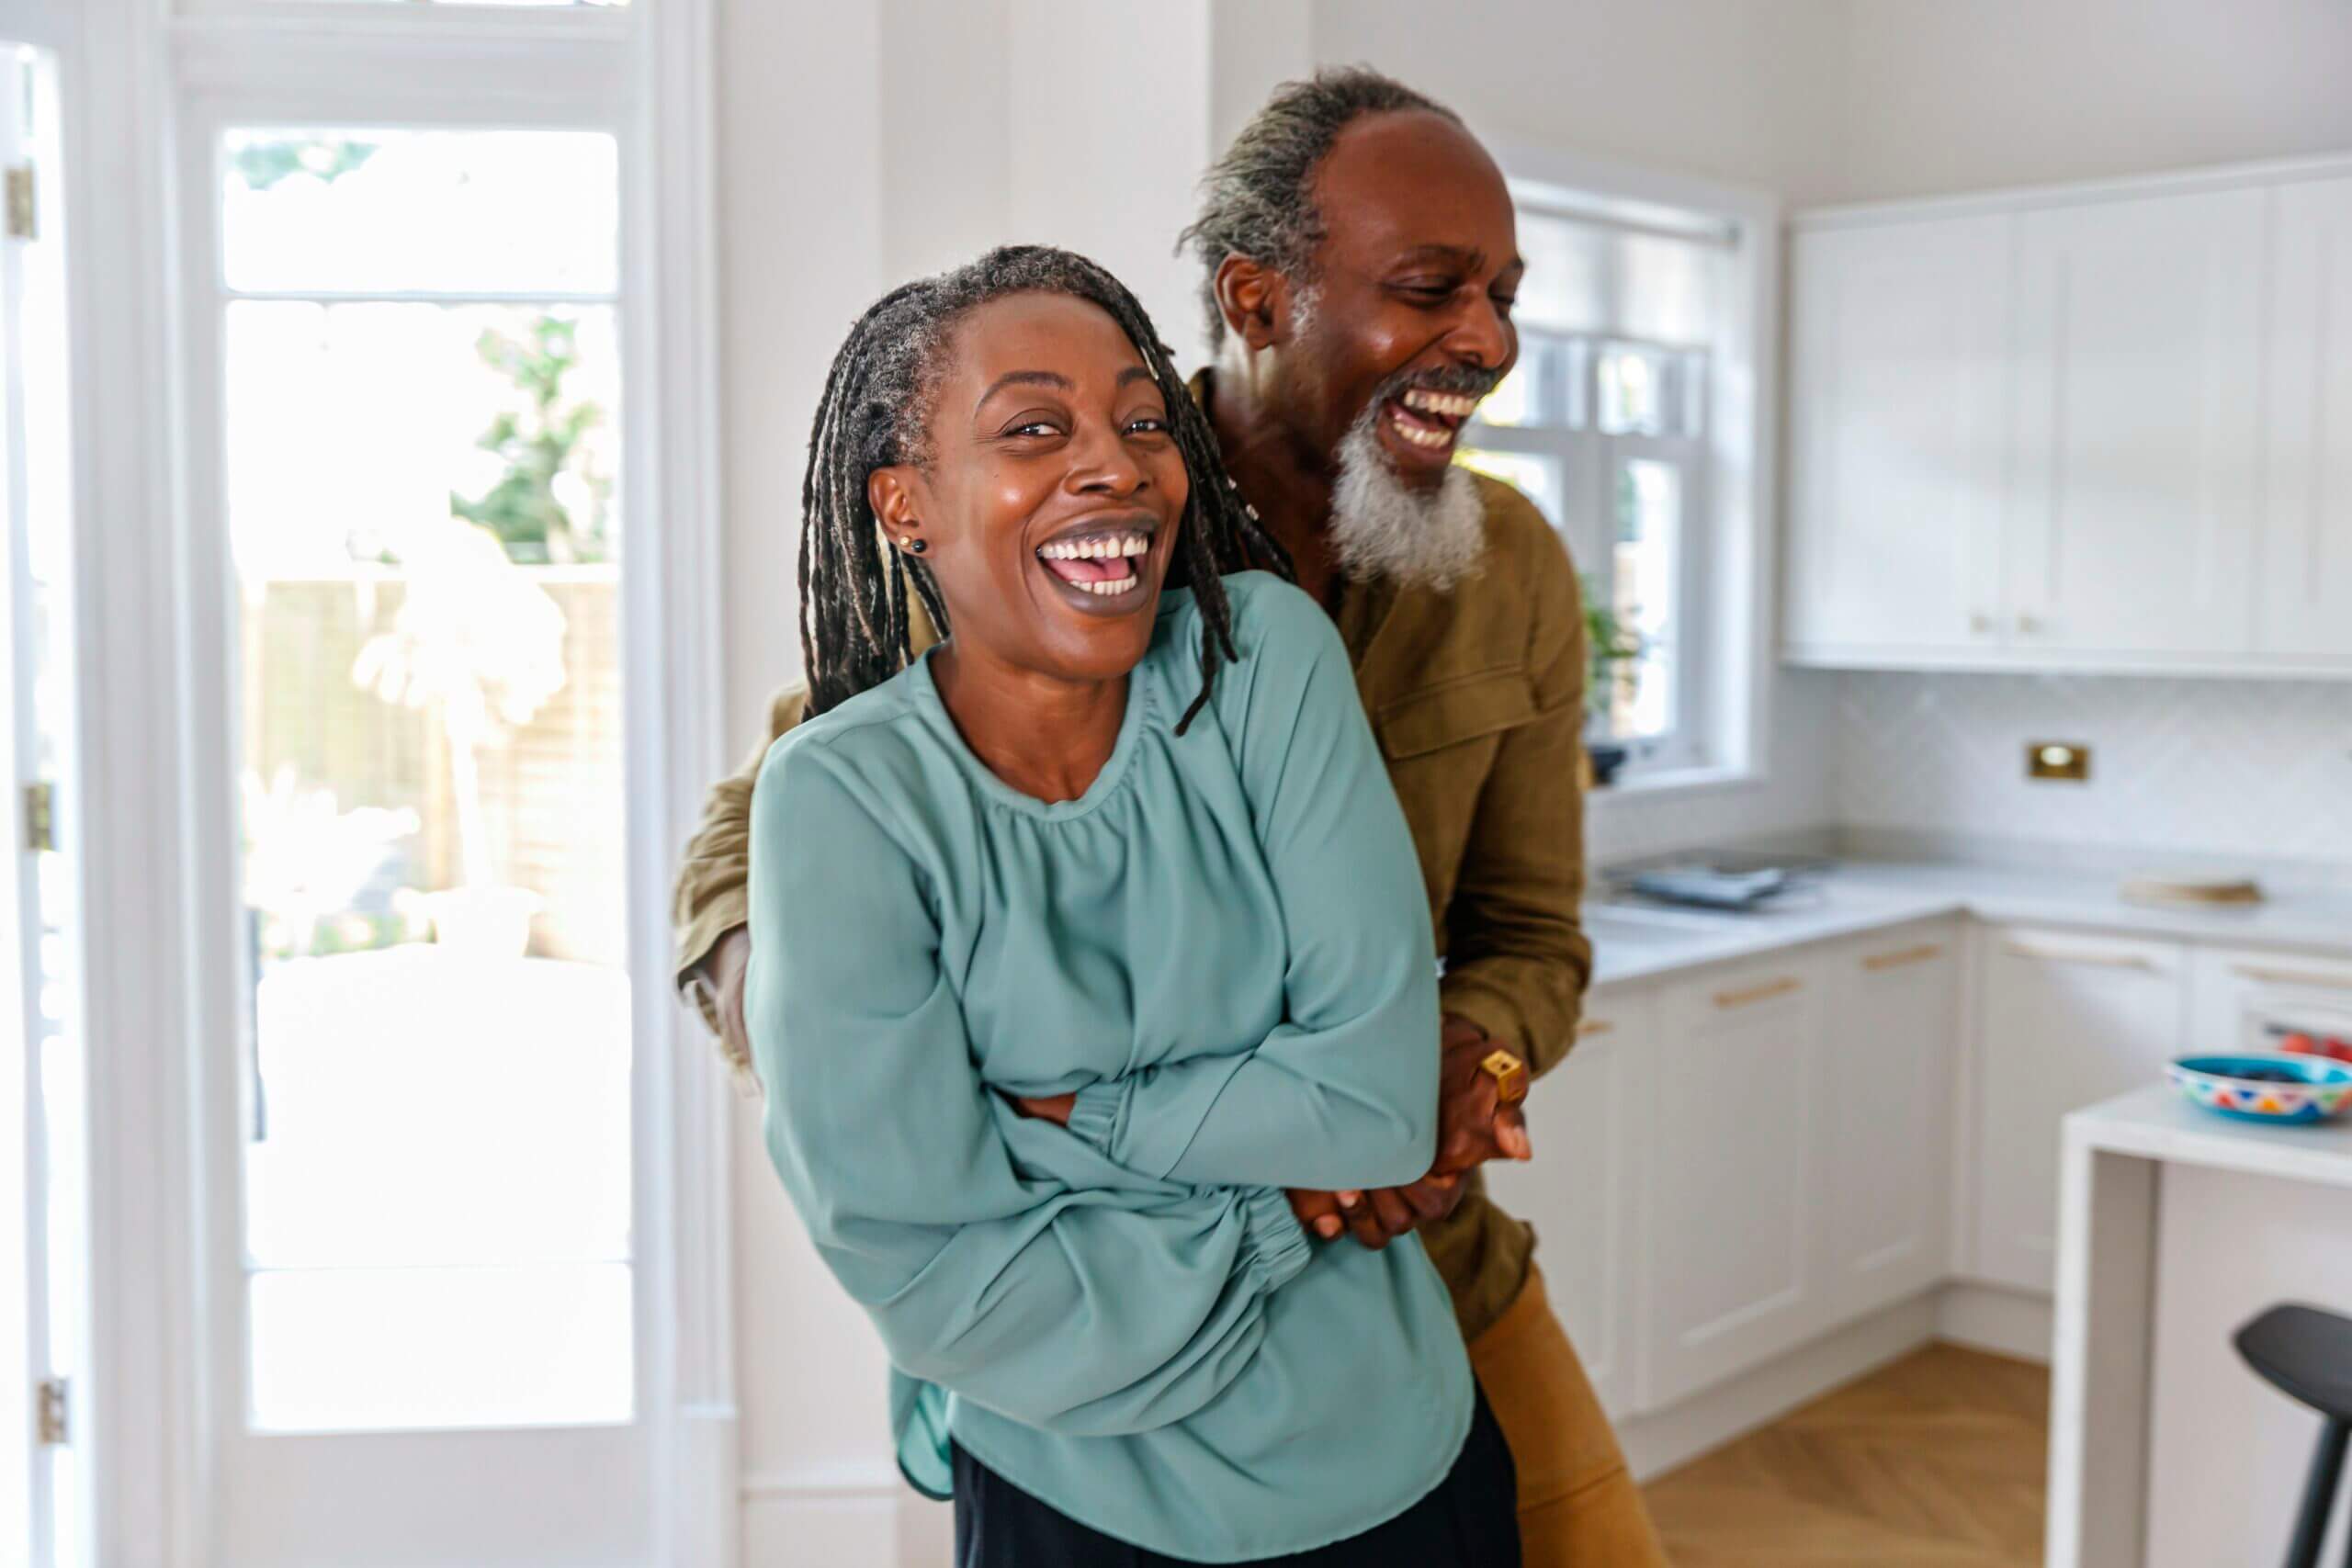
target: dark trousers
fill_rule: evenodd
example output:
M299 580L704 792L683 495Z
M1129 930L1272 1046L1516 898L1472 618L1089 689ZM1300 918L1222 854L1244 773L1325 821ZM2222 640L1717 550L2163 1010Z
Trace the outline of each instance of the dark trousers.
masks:
M1359 1535L1329 1545L1236 1568L1521 1568L1515 1466L1504 1438L1480 1393L1468 1438L1447 1477L1407 1511ZM1188 1561L1170 1558L1118 1540L1070 1519L982 1466L958 1445L954 1449L955 1568L1189 1568Z

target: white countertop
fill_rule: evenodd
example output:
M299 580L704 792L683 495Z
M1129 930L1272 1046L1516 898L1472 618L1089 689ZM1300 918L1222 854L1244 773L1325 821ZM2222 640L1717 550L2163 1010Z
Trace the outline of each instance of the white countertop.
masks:
M1841 861L1824 879L1819 891L1792 895L1784 906L1742 916L1675 911L1627 911L1596 898L1588 898L1584 916L1595 946L1595 986L1629 983L1707 965L1758 957L1798 945L1879 930L1909 921L1965 913L1986 920L2077 927L2170 940L2352 954L2352 893L2282 890L2253 907L2153 907L2126 902L2118 894L2120 876L1947 863Z
M2066 1115L2064 1134L2070 1151L2081 1146L2152 1160L2352 1188L2352 1117L2309 1124L2267 1124L2230 1119L2193 1105L2170 1085L2156 1083Z

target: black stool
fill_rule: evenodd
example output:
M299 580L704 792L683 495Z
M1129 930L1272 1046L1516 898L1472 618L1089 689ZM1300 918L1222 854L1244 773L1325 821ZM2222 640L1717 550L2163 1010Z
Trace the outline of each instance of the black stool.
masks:
M2318 1412L2324 1419L2285 1568L2316 1568L2352 1431L2352 1318L2312 1307L2290 1304L2273 1307L2241 1327L2233 1337L2237 1350L2253 1370L2287 1394Z

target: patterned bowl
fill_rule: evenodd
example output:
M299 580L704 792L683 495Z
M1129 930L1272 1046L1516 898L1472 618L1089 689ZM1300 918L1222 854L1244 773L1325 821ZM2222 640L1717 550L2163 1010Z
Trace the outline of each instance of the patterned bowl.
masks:
M2278 1053L2195 1055L2179 1058L2166 1065L2167 1077L2193 1102L2217 1113L2243 1120L2278 1123L2309 1123L2331 1118L2352 1107L2352 1066L2316 1055Z

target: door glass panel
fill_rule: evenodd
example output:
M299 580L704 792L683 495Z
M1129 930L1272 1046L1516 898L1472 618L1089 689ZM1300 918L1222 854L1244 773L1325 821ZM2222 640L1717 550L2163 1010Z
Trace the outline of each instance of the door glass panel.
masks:
M251 1423L274 1432L579 1424L626 1421L632 1412L630 1002L626 964L618 440L622 399L614 309L614 144L601 134L324 132L228 137L222 232L232 291L224 310L228 525L237 579L243 883L253 985L243 1134Z
M1677 703L1674 618L1683 513L1682 472L1674 465L1657 460L1632 459L1620 463L1616 486L1616 525L1611 566L1610 599L1621 624L1637 635L1643 647L1632 677L1613 693L1609 712L1611 734L1622 739L1661 736L1674 728Z

